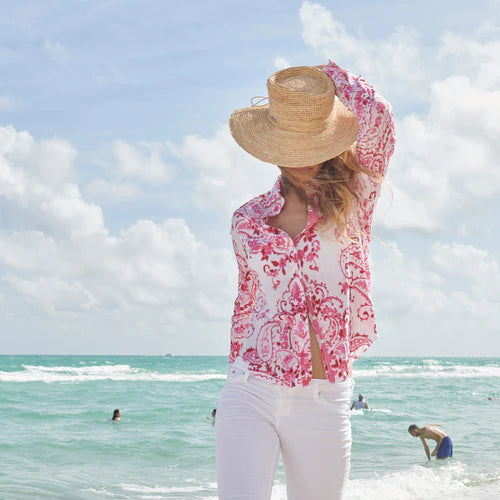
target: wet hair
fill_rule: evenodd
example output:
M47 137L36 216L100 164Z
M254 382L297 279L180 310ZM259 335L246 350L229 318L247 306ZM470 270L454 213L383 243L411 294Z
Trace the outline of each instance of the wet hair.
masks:
M120 412L120 410L119 409L115 409L113 413L113 419L119 416Z
M302 199L306 200L305 189L307 184L312 185L315 191L318 208L322 215L321 227L326 228L332 226L338 229L341 234L346 234L353 208L358 199L356 192L356 183L359 175L363 173L370 176L377 182L381 182L381 176L361 167L357 161L355 144L339 155L325 162L321 167L315 177L311 179L296 168L279 167L282 174L282 186L285 193L292 187Z
M418 426L414 424L413 424L408 427L408 432L410 432L418 430Z

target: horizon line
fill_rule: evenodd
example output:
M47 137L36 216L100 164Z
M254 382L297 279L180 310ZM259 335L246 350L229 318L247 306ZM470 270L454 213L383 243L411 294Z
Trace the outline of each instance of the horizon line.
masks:
M6 353L0 353L0 356L58 356L105 357L175 357L227 357L227 354L176 354L172 353L158 354L78 354L72 354L68 353L62 354L46 353L42 354L38 353L24 353L20 354ZM366 355L357 359L386 358L424 358L422 357L433 358L447 359L454 358L483 358L496 359L500 358L500 354L497 356L473 355L469 356L459 355L372 355Z

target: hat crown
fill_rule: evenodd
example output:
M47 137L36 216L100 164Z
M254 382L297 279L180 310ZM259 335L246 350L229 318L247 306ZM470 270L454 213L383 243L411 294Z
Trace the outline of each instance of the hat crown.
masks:
M232 136L243 149L262 161L288 167L302 167L318 164L339 155L355 143L358 133L358 121L355 115L335 97L335 85L324 71L316 67L302 66L279 71L270 76L267 81L269 104L254 103L255 96L251 101L251 106L235 110L231 115L229 123ZM258 96L261 102L266 97Z
M269 100L269 119L271 123L283 129L302 132L309 131L316 131L320 132L326 128L335 103L335 86L327 74L318 68L306 66L299 66L285 69L277 72L270 76L267 83Z

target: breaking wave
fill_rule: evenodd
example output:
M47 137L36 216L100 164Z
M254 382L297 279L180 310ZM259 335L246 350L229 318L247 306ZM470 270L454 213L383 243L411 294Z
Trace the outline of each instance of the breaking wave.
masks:
M197 382L216 379L225 379L226 375L213 371L202 373L191 373L185 372L163 373L136 368L126 365L119 364L115 365L85 366L82 367L62 366L49 367L43 366L23 365L24 370L14 371L0 371L0 381L5 382L44 382L48 383L57 382L81 382L103 380L107 379L121 381L153 381L176 382Z

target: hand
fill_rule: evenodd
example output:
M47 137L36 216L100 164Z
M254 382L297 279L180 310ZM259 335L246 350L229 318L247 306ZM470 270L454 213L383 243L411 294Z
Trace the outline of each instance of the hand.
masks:
M437 450L434 450L431 455L432 456L436 456L437 452Z
M322 69L327 65L325 64L321 64L323 65L319 65L313 66L318 68L320 69Z

